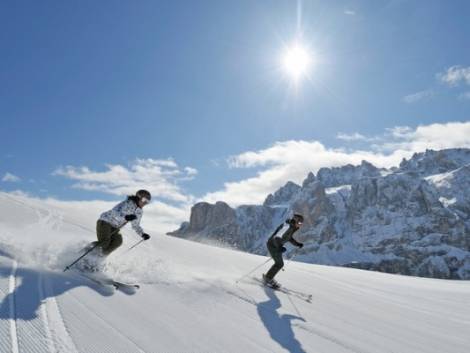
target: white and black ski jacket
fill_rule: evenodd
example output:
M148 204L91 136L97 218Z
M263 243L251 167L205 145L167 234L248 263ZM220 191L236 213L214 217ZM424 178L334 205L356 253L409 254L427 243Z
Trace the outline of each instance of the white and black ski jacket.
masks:
M118 228L124 225L126 221L124 216L134 214L137 218L131 222L132 227L138 235L142 236L144 233L144 231L140 225L140 222L143 214L143 210L139 207L136 204L133 200L129 199L122 202L117 205L112 209L106 212L102 213L99 219L111 225L116 228Z

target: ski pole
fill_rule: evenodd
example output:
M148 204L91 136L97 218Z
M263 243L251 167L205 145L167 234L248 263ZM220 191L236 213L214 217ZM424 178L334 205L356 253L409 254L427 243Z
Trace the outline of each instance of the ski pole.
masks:
M267 259L267 260L260 265L255 268L248 273L244 275L236 281L237 284L243 279L251 274L261 267L267 263L272 259L270 258Z
M141 240L137 242L128 249L121 255L123 255L127 254L129 251L136 247L140 244L146 240L144 239Z
M287 267L288 263L292 261L298 254L298 250L300 249L296 249L293 253L291 257L287 260L285 266L281 269L284 271L285 271L285 267Z
M97 247L98 247L100 243L98 241L94 246L89 249L83 254L73 262L70 265L66 266L63 272L65 272L87 255ZM127 220L125 223L110 234L110 238L111 237L118 232L127 224Z

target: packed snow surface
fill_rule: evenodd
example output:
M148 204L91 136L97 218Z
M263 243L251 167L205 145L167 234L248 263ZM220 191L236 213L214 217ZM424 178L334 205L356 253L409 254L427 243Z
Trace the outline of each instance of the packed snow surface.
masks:
M18 204L0 192L0 352L94 352L98 353L165 352L421 352L470 352L470 282L408 277L353 269L289 262L277 278L290 294L261 287L251 276L259 277L272 262L262 266L252 274L236 283L241 277L266 261L266 257L213 247L177 238L153 234L152 238L131 251L125 252L138 239L129 229L124 231L125 244L108 258L108 274L123 281L141 284L141 289L134 293L101 286L71 271L65 273L61 270L77 256L81 247L94 239L93 228L95 219L86 219L59 209L46 209L40 202L17 197Z

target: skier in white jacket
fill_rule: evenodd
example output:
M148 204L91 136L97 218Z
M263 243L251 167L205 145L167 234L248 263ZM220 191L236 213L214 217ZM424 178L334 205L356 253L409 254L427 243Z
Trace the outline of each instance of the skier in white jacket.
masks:
M136 233L144 240L147 240L151 237L146 233L144 231L140 225L141 218L143 214L143 207L149 203L151 199L151 194L146 190L138 190L135 196L130 196L124 201L115 206L114 208L102 214L97 222L97 227L96 229L98 241L98 245L101 249L102 255L106 256L118 248L122 243L122 236L119 232L119 229L128 222L131 222L131 224Z

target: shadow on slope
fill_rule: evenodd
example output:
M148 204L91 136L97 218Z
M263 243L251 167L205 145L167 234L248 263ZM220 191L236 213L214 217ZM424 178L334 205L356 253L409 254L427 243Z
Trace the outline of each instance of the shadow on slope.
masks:
M281 308L281 303L275 292L269 288L265 288L265 291L269 299L267 301L259 303L257 306L257 311L259 316L269 333L271 338L288 351L292 353L304 353L306 352L299 341L296 338L292 326L293 326L292 322L295 320L299 320L305 322L305 319L301 317L289 314L279 314L277 310Z
M38 310L41 305L47 298L59 296L74 288L84 286L89 288L104 296L111 296L114 292L114 288L102 286L84 278L80 278L78 274L75 276L52 272L40 272L24 268L18 268L16 272L16 287L14 291L5 296L3 300L0 304L0 320L8 319L33 320L38 317ZM11 267L0 264L0 280L5 277L8 282L11 273ZM14 310L10 309L13 302Z

